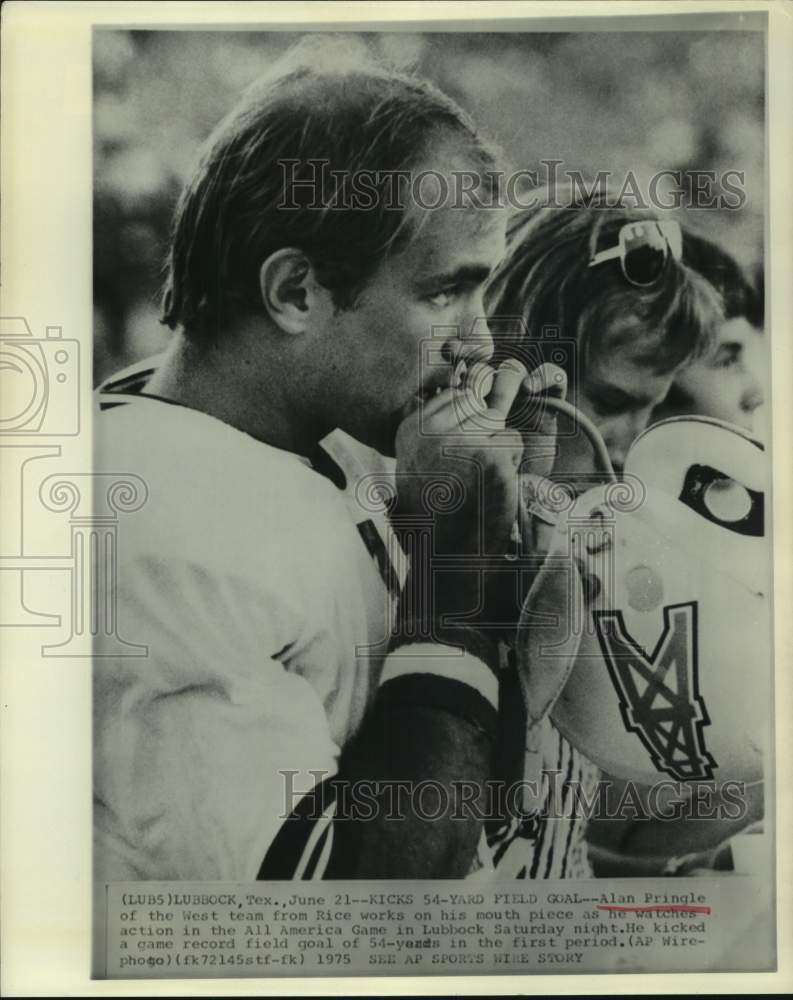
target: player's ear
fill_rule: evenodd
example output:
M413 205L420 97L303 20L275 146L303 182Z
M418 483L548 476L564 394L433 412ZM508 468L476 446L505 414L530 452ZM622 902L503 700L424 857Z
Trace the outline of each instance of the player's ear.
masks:
M305 332L310 322L312 310L317 308L320 288L315 279L311 263L303 252L296 248L282 248L272 254L262 263L259 274L260 292L263 304L269 316L286 334L301 334Z

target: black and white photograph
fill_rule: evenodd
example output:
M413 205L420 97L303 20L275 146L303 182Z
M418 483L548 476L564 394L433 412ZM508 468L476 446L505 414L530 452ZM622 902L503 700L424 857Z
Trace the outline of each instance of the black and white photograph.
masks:
M97 470L125 468L143 479L149 498L119 535L118 631L99 637L94 671L95 865L100 882L467 878L475 883L728 873L764 861L764 724L770 704L770 656L767 411L769 351L764 326L764 31L748 31L357 33L96 31L94 37L94 277Z
M624 973L771 973L777 968L775 618L786 615L774 579L790 558L775 532L775 485L785 456L774 431L773 360L790 331L770 325L769 14L714 7L641 16L643 4L614 4L614 16L533 16L491 19L485 6L458 20L276 20L163 23L132 16L90 25L90 330L2 307L2 374L15 395L3 408L2 457L18 495L0 561L4 626L41 631L40 657L90 671L90 818L91 976L94 981L356 977L528 976ZM88 444L89 468L63 465L72 438Z

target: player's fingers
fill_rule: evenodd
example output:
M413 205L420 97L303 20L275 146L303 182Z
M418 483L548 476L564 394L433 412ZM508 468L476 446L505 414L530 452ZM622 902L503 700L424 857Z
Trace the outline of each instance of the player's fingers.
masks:
M519 389L527 374L525 366L519 361L509 357L499 367L494 380L492 390L488 398L488 409L500 412L506 420Z
M546 395L565 400L567 392L567 377L564 371L558 366L552 363L545 363L528 373L523 381L523 387L526 392L535 395Z
M460 430L468 435L475 437L483 443L491 436L504 430L505 426L505 419L501 411L486 406L486 408L467 414L460 424Z
M425 409L423 415L422 426L435 434L462 432L462 427L470 421L480 420L479 430L483 433L492 428L486 423L482 423L480 417L487 405L476 392L465 389L456 389L445 391L432 399L432 406Z
M486 401L492 390L496 372L491 366L483 362L476 362L469 367L466 373L463 386L465 390L473 392L484 408L488 405Z
M459 390L453 387L449 387L434 395L421 401L420 408L424 419L433 417L439 411L449 405L454 396Z
M482 402L474 392L456 388L448 388L421 403L417 415L419 426L434 434L452 432L459 430L460 424L468 418L480 413L486 404Z
M516 469L520 466L523 457L524 445L522 435L516 430L509 428L505 428L493 435L492 441L494 445L508 452L511 458L513 464Z
M465 369L461 384L457 384L455 373L453 383L435 394L422 401L421 408L425 417L430 417L447 406L454 401L457 394L462 393L472 393L482 402L478 409L483 409L486 405L485 401L491 390L495 373L491 367L483 362L474 362Z
M505 456L509 457L516 471L522 463L524 451L524 442L521 434L514 429L505 427L503 417L500 412L491 409L469 418L460 425L460 432L468 448L480 448L490 452L495 449Z
M471 439L471 444L475 443L484 445L490 444L509 445L522 453L524 446L524 440L519 431L506 426L503 416L498 410L488 409L481 412L473 414L463 421L460 425L461 432Z

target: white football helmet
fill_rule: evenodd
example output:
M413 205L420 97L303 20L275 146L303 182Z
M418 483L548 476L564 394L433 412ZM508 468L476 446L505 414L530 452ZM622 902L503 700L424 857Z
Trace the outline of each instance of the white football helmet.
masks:
M577 748L612 776L652 784L665 778L683 782L736 780L750 783L762 780L763 753L768 736L770 712L771 627L769 609L771 566L766 536L767 467L762 445L741 429L706 417L683 417L660 422L641 434L629 452L623 481L597 487L576 498L558 522L549 555L526 600L518 633L518 654L531 724L547 714Z

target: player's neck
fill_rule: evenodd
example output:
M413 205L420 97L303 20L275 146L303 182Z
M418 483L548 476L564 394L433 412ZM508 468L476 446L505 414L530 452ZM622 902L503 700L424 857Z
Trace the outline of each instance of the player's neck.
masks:
M283 366L276 359L262 370L262 366L246 356L243 344L236 341L233 346L197 347L178 332L147 388L147 392L163 397L214 417L272 446L302 455L309 455L322 434L308 424L287 400Z

